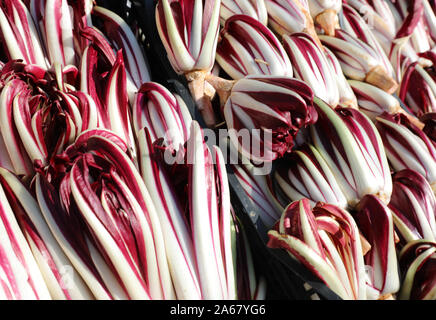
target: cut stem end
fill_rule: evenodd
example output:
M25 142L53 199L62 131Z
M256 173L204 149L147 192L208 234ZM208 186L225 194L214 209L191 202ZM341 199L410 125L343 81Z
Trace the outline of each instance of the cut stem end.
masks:
M212 86L216 91L218 95L219 95L221 108L224 106L228 99L231 93L232 88L236 81L234 80L228 80L215 75L210 73L206 75L206 82Z
M210 88L207 89L205 85L205 77L208 72L204 71L195 71L185 74L185 76L188 82L188 86L192 97L196 105L202 116L204 121L208 127L214 127L216 123L216 119L214 111L212 105L211 98L210 94L211 94Z
M375 86L381 89L390 94L392 94L396 91L398 87L398 83L389 75L387 73L383 67L381 66L376 66L368 72L364 81Z
M339 25L339 21L338 16L336 11L332 9L328 9L318 14L315 18L315 23L320 26L323 31L324 31L326 35L330 36L334 36L335 32L335 30Z

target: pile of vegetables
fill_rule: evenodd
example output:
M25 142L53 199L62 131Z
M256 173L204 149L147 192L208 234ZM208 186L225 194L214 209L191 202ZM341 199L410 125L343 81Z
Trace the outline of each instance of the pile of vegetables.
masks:
M373 300L379 299L436 300L436 2L429 0L163 0L155 1L154 24L172 70L182 78L201 118L196 119L183 97L153 78L138 24L128 24L120 15L91 0L1 0L0 11L0 299L214 299L219 300L266 299L269 288L265 275L255 266L251 242L235 208L230 171L237 179L242 194L255 210L251 214L260 236L268 239L265 250L283 250L342 299ZM223 130L227 133L224 139L209 139ZM228 153L236 154L236 162L227 158Z
M200 126L191 116L183 100L158 83L151 81L147 59L133 31L121 17L88 1L2 1L0 25L2 37L1 102L1 132L0 299L227 299L264 297L265 283L253 273L251 255L242 253L251 249L232 210L225 166L220 150L206 145ZM165 160L174 156L174 162Z

